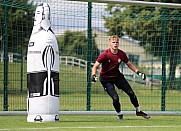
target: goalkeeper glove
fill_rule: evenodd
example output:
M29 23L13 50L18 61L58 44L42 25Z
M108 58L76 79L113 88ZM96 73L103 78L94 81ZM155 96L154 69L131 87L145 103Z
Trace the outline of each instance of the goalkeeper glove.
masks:
M146 79L146 75L143 73L139 71L135 72L140 76L141 76L141 77L144 81Z
M97 80L97 79L96 75L92 75L92 78L91 79L94 84Z

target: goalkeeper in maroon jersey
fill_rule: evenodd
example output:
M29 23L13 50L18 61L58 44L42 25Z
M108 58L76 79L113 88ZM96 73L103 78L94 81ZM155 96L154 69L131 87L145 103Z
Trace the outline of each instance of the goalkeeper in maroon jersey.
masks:
M119 45L119 37L117 36L111 36L109 39L109 49L107 49L99 55L92 69L92 82L96 82L97 80L96 73L98 68L102 63L102 68L100 72L100 81L104 89L107 93L112 99L113 101L113 105L118 115L118 119L121 120L123 119L123 115L121 111L121 105L119 99L119 97L115 89L115 85L118 89L122 89L130 98L131 103L132 103L136 110L136 115L138 116L142 116L147 119L151 118L150 117L149 115L140 110L139 104L136 96L133 90L127 81L124 76L119 70L119 66L121 62L123 62L134 72L141 76L144 81L146 79L146 75L138 70L129 60L124 51L118 49Z

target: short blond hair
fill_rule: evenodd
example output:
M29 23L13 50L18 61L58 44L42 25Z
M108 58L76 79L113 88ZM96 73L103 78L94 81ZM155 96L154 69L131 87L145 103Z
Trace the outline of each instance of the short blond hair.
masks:
M117 35L113 35L109 37L109 41L111 41L113 39L117 39L119 42L119 37Z

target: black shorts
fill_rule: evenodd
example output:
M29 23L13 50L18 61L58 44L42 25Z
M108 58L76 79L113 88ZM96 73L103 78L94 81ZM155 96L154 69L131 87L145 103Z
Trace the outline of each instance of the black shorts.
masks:
M120 74L118 77L114 78L104 78L100 76L100 81L102 85L103 86L105 91L108 90L110 89L108 88L115 88L115 85L118 89L122 89L125 93L131 92L130 91L134 92L133 91L130 85L125 78L123 74Z

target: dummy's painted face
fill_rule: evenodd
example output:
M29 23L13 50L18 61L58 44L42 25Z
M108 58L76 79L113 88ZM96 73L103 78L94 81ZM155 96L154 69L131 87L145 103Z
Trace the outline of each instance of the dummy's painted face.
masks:
M38 6L36 9L35 14L34 25L40 24L43 18L43 7L42 6Z
M48 4L42 3L44 4L39 4L41 5L37 6L35 13L34 26L38 25L39 23L42 28L46 28L46 29L50 27L50 8Z

